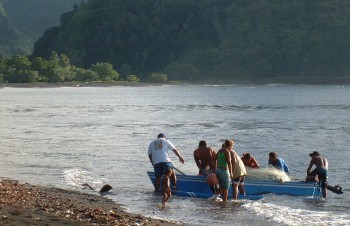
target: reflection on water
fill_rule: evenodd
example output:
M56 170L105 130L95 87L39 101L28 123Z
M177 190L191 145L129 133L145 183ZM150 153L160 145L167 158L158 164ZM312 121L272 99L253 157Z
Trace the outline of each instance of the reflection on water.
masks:
M267 195L263 200L240 203L231 202L224 204L201 199L173 197L169 203L170 207L165 210L158 208L162 198L152 193L153 189L145 171L152 170L147 154L148 143L161 131L166 131L170 140L179 148L186 161L184 165L180 164L175 156L171 156L176 167L188 174L195 174L197 170L192 155L200 140L204 139L213 148L218 149L224 139L236 139L235 149L238 153L251 152L263 168L267 166L269 151L276 151L288 164L291 171L289 175L292 179L303 179L310 159L307 153L316 150L329 159L330 167L329 171L331 184L340 184L346 193L350 191L349 164L343 160L349 157L348 150L350 97L350 87L316 86L180 86L84 88L30 88L26 89L10 88L0 89L0 159L0 176L46 185L81 190L81 182L88 182L97 187L102 183L109 182L114 188L109 197L124 205L130 211L156 217L178 220L188 224L247 225L280 225L321 224L344 225L349 224L350 200L348 196L329 193L329 199L325 202L316 202L299 197Z

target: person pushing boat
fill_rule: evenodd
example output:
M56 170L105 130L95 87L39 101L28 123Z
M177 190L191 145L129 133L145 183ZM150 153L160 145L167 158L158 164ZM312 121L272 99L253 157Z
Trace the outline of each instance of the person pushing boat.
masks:
M319 182L318 182L322 189L322 194L323 198L326 198L327 194L327 181L328 167L328 163L327 159L321 156L320 155L317 151L315 151L309 154L309 155L311 158L309 166L307 170L307 176L316 176L317 174L318 178ZM315 168L312 172L311 170L312 166L315 165Z
M166 135L164 133L160 133L160 135L159 133L156 139L155 139L149 144L148 153L150 161L153 165L156 177L155 188L155 193L158 193L160 190L160 183L162 175L164 175L167 168L171 168L173 170L174 168L169 157L169 151L173 151L178 158L181 163L184 163L184 160L180 153L170 141L166 139ZM173 187L176 191L176 176L174 171L173 171L170 178Z
M270 152L269 155L268 165L270 166L270 165L278 169L287 173L289 172L289 168L285 161L282 158L278 157L278 155L274 152Z
M239 199L238 198L238 191L239 191L241 195L245 195L244 185L244 181L245 177L247 174L245 166L243 162L237 153L233 150L234 145L234 141L232 139L230 142L231 145L230 150L231 155L232 171L232 178L231 176L232 182L232 198L235 200Z
M202 140L199 143L198 147L193 153L194 159L199 170L199 175L206 176L214 172L214 164L215 164L214 160L216 153L211 147L207 146L207 145L206 141Z
M232 149L232 141L228 140L226 140L223 146L225 146L224 147L220 149L215 157L215 159L217 162L216 166L217 166L215 173L218 178L219 184L219 188L217 194L221 194L222 195L222 199L224 202L227 201L228 195L228 190L230 186L230 179L232 176L232 167L230 150Z
M260 167L256 159L249 154L251 153L244 153L241 159L243 161L244 165L249 167L252 168L258 168L256 169L260 168Z

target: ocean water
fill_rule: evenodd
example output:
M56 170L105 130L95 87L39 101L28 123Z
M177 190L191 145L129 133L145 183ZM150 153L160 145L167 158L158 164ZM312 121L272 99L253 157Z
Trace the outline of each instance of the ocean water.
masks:
M36 184L88 192L82 189L82 183L88 183L97 189L107 182L114 188L108 197L123 205L128 211L154 217L174 220L191 225L350 225L350 166L349 162L350 108L350 86L275 85L249 86L184 85L180 86L108 87L32 88L0 88L0 177L7 177ZM289 176L295 180L304 179L310 159L308 153L317 150L329 160L329 184L334 185L339 184L343 187L344 195L339 195L328 192L327 201L306 199L305 197L281 196L270 194L258 201L218 203L203 199L187 198L173 196L166 209L160 208L161 197L153 194L153 187L145 171L152 170L147 153L148 144L160 132L166 132L168 137L184 156L186 163L182 165L175 155L171 155L174 166L187 174L196 174L197 170L192 155L200 140L204 139L213 148L218 149L225 139L236 139L235 149L239 155L249 151L263 167L267 166L268 152L275 151L287 162L291 170Z

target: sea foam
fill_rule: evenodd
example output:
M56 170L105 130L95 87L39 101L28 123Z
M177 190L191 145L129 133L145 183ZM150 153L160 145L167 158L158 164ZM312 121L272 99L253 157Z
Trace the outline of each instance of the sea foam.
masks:
M294 226L295 225L350 225L350 216L347 214L325 211L313 211L302 209L296 209L285 206L281 206L269 203L254 202L250 202L243 205L248 211L254 214L264 218L272 222L281 224Z

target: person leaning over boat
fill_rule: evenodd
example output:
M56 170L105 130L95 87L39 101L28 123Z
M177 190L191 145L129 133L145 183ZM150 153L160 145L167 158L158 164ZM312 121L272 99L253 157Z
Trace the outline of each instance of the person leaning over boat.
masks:
M214 169L214 159L216 154L214 150L211 147L207 146L207 145L206 141L202 140L199 143L198 147L193 153L194 159L199 170L199 175L207 176L208 174L213 173Z
M169 157L169 151L173 151L175 154L179 159L181 163L184 163L184 160L180 153L170 141L166 139L166 137L164 133L160 133L149 145L148 152L150 161L153 165L156 177L155 187L155 191L157 194L160 190L160 186L161 176L164 175L166 168L169 168L174 169L174 168ZM174 170L170 178L174 189L176 189L176 176Z
M233 199L237 200L238 196L238 191L239 191L241 195L245 195L244 185L244 181L246 174L246 170L245 166L243 162L239 156L233 149L234 145L234 141L233 140L229 140L230 145L229 149L230 149L231 156L232 170L232 187L233 185L232 191L232 195Z
M230 179L232 176L232 167L230 149L231 151L231 143L228 139L227 141L226 139L224 147L221 148L217 153L215 157L216 162L215 166L216 168L215 172L219 182L219 188L217 194L217 195L221 194L224 202L227 201L228 195L228 190L230 186Z
M268 163L269 167L271 165L274 167L287 173L289 172L289 168L285 161L281 158L279 158L277 154L274 152L270 152L269 155L269 159Z
M322 189L322 194L323 198L326 198L327 192L327 181L328 167L328 163L327 159L321 156L320 155L317 151L315 151L309 154L309 155L311 158L309 166L307 170L307 176L316 176L317 174L319 181L319 183ZM310 171L313 166L314 165L316 166L314 170L310 172Z
M243 161L244 165L252 168L260 168L260 167L258 163L255 158L254 158L249 154L251 153L244 153L241 159Z

